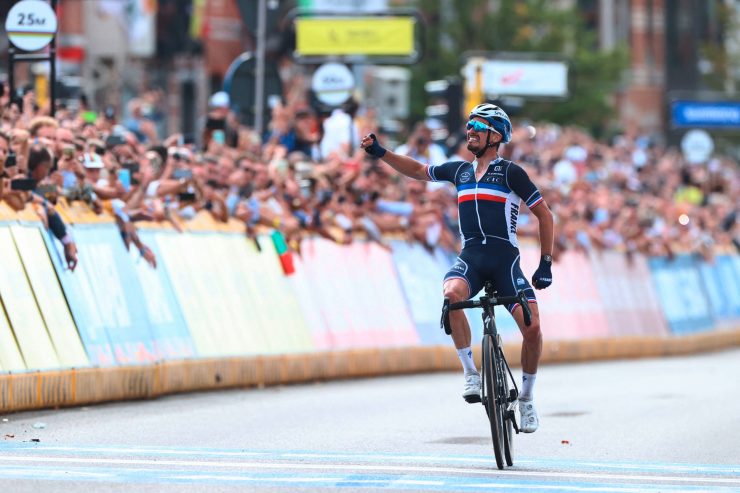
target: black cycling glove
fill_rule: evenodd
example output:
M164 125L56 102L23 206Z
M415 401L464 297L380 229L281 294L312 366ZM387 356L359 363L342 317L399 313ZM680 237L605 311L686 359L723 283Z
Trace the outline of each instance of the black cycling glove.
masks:
M373 143L365 148L365 152L377 158L381 158L386 154L386 149L379 144L375 134L371 133L370 136L373 140Z
M549 255L542 255L539 266L532 277L532 284L537 289L542 289L546 288L552 284L552 274L551 270L552 262L552 257Z

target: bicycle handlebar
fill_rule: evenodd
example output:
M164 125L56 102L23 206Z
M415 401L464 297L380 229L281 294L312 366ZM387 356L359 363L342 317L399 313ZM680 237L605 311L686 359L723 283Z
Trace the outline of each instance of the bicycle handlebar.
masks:
M482 296L476 300L469 300L450 304L449 299L445 298L443 306L442 323L446 334L451 335L451 327L449 319L449 311L471 308L485 308L497 305L502 305L516 303L522 306L525 326L531 326L531 309L523 289L515 296Z

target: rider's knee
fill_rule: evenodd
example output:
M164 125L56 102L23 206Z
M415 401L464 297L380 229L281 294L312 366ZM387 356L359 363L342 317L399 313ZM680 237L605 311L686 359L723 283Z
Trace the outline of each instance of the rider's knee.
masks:
M466 288L462 287L458 284L446 284L444 287L444 297L449 299L452 304L457 302L464 301L467 299L467 292Z
M538 317L533 317L530 325L523 328L522 333L525 343L530 344L538 344L541 342L542 338L539 319Z

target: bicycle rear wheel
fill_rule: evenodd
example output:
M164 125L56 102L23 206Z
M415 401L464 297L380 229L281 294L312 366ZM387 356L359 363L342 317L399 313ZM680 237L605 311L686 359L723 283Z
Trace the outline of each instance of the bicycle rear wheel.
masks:
M497 371L499 355L496 352L496 346L491 335L485 334L483 340L483 348L482 369L484 374L483 383L483 399L487 412L490 424L494 453L498 469L504 469L504 424L502 412L502 408L499 404L497 398L500 394L500 383L497 377Z

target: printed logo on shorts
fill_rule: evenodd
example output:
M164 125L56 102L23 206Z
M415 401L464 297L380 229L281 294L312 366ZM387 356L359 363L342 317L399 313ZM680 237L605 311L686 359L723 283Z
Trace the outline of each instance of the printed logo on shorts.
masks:
M452 266L453 271L454 270L456 270L464 273L465 269L464 265L460 263L457 263Z
M460 181L463 182L467 182L471 177L471 173L467 171L464 172L460 174Z
M517 284L520 285L525 285L525 281L524 279L520 277L521 278L517 278Z

